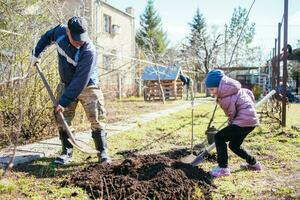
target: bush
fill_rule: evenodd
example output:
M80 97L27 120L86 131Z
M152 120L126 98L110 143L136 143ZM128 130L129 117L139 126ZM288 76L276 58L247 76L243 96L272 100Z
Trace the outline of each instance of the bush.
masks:
M33 68L33 75L26 79L24 77L27 72L32 49L42 34L51 28L55 27L61 20L64 24L69 17L58 19L61 15L58 5L56 6L57 0L47 0L43 1L33 0L18 0L14 1L9 1L5 4L0 4L1 21L0 22L0 29L8 30L11 33L0 32L0 36L1 40L0 45L0 136L0 149L10 143L25 143L51 136L56 135L56 128L53 115L53 108L46 90L40 78ZM54 91L60 79L58 74L57 65L57 54L53 46L42 55L43 60L40 65L51 87ZM29 10L33 10L36 5L38 8L38 12ZM15 82L10 80L18 78Z
M261 89L259 85L254 85L253 89L253 93L256 100L260 98L261 94Z

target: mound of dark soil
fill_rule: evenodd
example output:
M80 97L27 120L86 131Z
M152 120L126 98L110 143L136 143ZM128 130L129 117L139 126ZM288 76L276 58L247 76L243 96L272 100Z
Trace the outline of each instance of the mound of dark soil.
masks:
M201 169L180 162L160 155L133 155L119 164L113 164L104 166L99 164L91 164L79 171L74 172L72 175L63 182L63 186L70 185L74 185L85 189L92 199L100 198L105 199L155 199L159 200L166 199L193 199L196 187L200 188L204 195L202 199L210 199L211 183L211 179L209 175Z

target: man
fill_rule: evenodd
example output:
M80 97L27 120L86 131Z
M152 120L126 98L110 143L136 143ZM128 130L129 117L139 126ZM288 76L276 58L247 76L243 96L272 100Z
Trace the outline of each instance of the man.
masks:
M67 26L63 25L59 25L48 31L41 37L34 50L31 63L35 64L43 51L48 46L55 43L57 48L59 65L59 72L61 81L57 88L57 96L58 104L55 109L55 112L63 112L69 127L75 115L75 110L79 100L83 106L86 113L87 117L91 124L92 133L92 137L95 143L96 149L100 152L98 156L100 162L104 164L111 162L107 149L105 126L104 120L106 113L104 106L104 100L102 92L98 85L98 81L97 54L94 46L91 40L89 39L87 29L88 25L84 18L75 16L69 19ZM68 141L68 137L66 132L60 122L58 122L59 136L62 143L62 153L54 162L58 164L67 164L72 161L73 148L72 144Z
M194 97L193 85L193 81L190 77L186 75L181 72L180 71L180 75L179 77L182 82L183 82L183 86L187 85L186 86L186 94L187 92L186 100L190 99L189 98L189 94L192 100Z

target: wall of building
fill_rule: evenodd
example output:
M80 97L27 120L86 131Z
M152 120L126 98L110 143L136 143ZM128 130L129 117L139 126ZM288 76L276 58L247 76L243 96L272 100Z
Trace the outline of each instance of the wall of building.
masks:
M115 8L104 2L101 2L96 12L97 18L96 22L97 26L96 30L97 34L96 43L100 50L99 63L102 74L108 74L101 77L101 83L104 90L108 90L112 88L116 85L121 88L117 92L121 91L121 96L126 96L135 91L136 86L135 79L135 66L133 62L129 59L123 57L135 57L135 21L131 14L119 10ZM108 54L116 54L117 56L110 55ZM109 23L110 28L106 27ZM113 70L115 70L114 72L108 73Z

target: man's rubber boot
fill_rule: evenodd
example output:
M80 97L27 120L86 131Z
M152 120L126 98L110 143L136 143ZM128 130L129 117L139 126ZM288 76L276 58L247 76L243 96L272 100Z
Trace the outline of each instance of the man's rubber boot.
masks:
M99 162L102 164L107 164L111 163L111 159L108 154L107 142L106 139L107 133L103 130L99 129L99 130L92 131L92 137L94 141L96 149L97 150L100 152L98 155Z
M69 164L72 160L73 149L73 145L68 141L68 136L66 131L60 130L59 132L59 136L62 143L62 152L60 156L55 159L54 163L64 165Z

